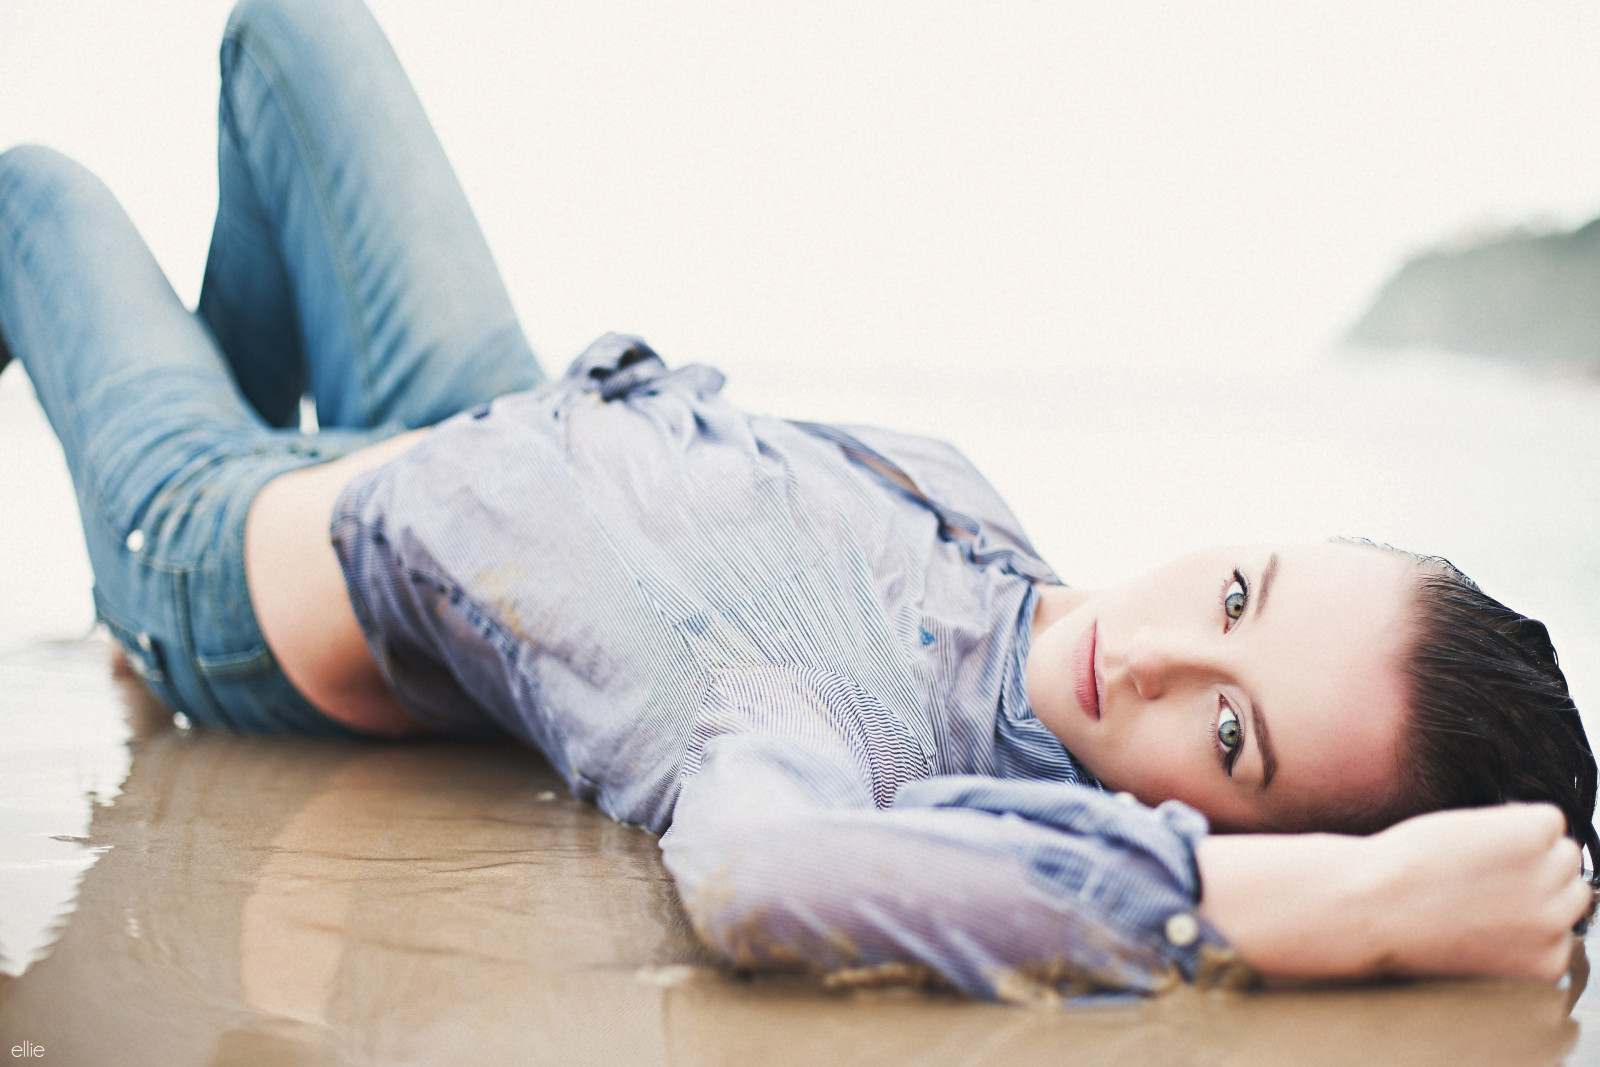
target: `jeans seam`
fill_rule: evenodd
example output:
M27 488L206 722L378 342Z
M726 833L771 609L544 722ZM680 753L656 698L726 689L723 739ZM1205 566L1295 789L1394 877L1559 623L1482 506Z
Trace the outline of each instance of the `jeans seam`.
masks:
M139 672L148 684L162 685L170 691L174 700L178 697L172 685L172 664L164 661L158 666L152 663L153 653L145 650L139 640L142 630L119 611L112 608L97 586L91 593L97 620L105 625L116 642L123 647L128 657L137 657L143 668Z
M146 520L157 510L149 504L161 495L159 489L124 529L121 525L121 521L106 504L97 483L91 480L83 490L93 509L95 520L109 532L117 545L112 551L125 552L134 557L131 565L177 576L198 563L193 559L174 559L164 554L158 554L158 547L150 536L150 527ZM127 545L128 535L135 530L144 531L149 547L135 550ZM90 462L86 455L83 459L86 468L99 466Z
M358 349L357 356L362 391L361 408L364 416L370 416L374 391L371 380L371 341L364 319L358 314L353 269L349 261L346 242L334 238L346 236L327 193L326 169L311 137L297 102L279 65L272 56L270 46L246 25L228 30L224 41L235 43L240 53L251 60L269 87L274 102L282 112L300 150L298 157L307 174L323 223L323 234L330 247L330 257L336 265L347 321ZM229 94L232 70L223 83L223 95ZM234 109L230 98L229 111Z
M238 725L223 707L212 691L209 681L201 668L193 634L193 621L189 606L188 570L178 574L173 584L174 604L178 632L176 636L181 646L180 650L189 669L198 698L207 706L214 720L232 732L240 732Z

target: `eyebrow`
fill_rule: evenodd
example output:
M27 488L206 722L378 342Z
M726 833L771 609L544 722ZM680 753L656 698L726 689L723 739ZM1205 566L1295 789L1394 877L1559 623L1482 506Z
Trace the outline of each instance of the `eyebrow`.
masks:
M1263 768L1263 774L1260 789L1265 790L1271 783L1277 771L1276 755L1271 744L1266 719L1258 704L1253 701L1251 708L1253 731ZM1255 615L1258 621L1267 606L1267 600L1281 560L1277 552L1272 552L1269 557L1261 577L1254 601Z
M1264 612L1273 582L1277 574L1280 560L1278 553L1272 552L1263 571L1255 597L1255 613L1258 618Z
M1252 715L1253 733L1263 768L1263 775L1260 790L1264 790L1271 784L1277 769L1277 762L1274 750L1271 744L1265 716L1258 705L1252 703Z

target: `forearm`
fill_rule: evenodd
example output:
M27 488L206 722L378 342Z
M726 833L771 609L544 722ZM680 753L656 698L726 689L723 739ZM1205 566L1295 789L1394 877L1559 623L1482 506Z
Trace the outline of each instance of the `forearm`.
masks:
M1384 948L1379 942L1375 909L1382 894L1361 851L1366 839L1330 834L1290 835L1212 835L1202 841L1195 852L1202 888L1199 911L1253 967L1264 974L1283 977L1355 977L1384 970Z
M1214 933L1191 922L1195 890L1190 850L1204 823L1188 809L1159 812L1125 806L1089 789L978 778L930 779L908 785L890 810L875 810L864 787L845 789L847 767L816 748L757 736L718 738L678 799L672 830L661 843L687 913L706 945L737 966L753 969L797 967L836 977L933 974L976 996L1024 1000L1104 988L1154 992L1200 972L1207 952L1221 947Z
M1503 976L1556 980L1567 969L1573 926L1592 904L1592 893L1581 877L1578 847L1562 834L1563 816L1548 804L1511 804L1417 816L1369 838L1326 834L1209 836L1195 850L1202 887L1200 912L1259 972L1286 977L1353 978L1376 974L1427 976Z

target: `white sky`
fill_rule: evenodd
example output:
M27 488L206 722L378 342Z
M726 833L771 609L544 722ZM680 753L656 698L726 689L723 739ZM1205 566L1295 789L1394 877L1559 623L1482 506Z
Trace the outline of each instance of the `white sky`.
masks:
M1057 362L1271 366L1299 360L1334 337L1406 251L1464 227L1538 219L1575 223L1600 211L1600 8L1550 0L1184 4L956 3L757 5L733 2L387 2L373 5L408 67L480 214L534 342L555 371L590 337L610 327L642 332L673 361L812 363L844 373L864 360L939 366ZM0 0L0 142L44 140L87 162L118 192L186 299L195 298L213 205L215 49L228 4L211 0Z

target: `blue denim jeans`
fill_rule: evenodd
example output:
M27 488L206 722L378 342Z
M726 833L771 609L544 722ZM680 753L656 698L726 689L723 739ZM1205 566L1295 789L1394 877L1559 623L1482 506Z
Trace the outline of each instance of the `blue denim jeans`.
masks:
M469 205L392 50L360 0L244 0L230 18L221 52L219 204L198 310L185 309L111 192L85 170L52 150L24 146L0 154L0 343L24 365L61 444L74 482L94 575L96 611L157 695L199 725L250 732L346 733L293 690L266 647L250 603L242 554L245 519L257 491L278 474L341 456L404 429L428 425L501 394L529 387L542 378ZM300 397L313 397L322 432L310 436L296 430Z

